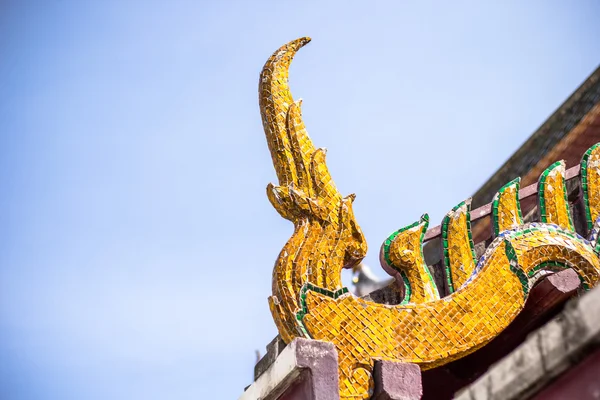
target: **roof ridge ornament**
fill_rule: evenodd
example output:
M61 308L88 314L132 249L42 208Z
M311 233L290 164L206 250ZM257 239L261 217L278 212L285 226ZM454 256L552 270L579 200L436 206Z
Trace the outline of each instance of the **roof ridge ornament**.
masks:
M426 214L417 222L392 234L382 245L380 256L384 269L404 283L404 300L398 305L379 304L352 295L341 283L341 269L356 266L366 255L367 243L353 213L354 194L344 197L337 190L326 165L325 150L315 148L305 129L300 110L301 103L293 100L288 84L288 68L295 54L310 38L300 38L281 47L268 60L262 70L259 83L259 102L263 125L279 184L267 186L267 196L280 215L294 223L295 230L277 258L273 273L273 292L268 303L281 337L287 344L296 337L305 337L334 343L339 353L340 399L368 398L373 392L372 371L375 359L414 363L425 369L442 365L471 353L495 338L522 310L531 288L544 273L571 268L577 273L585 290L595 286L600 279L600 244L596 244L600 223L600 147L596 145L587 151L581 163L581 175L588 239L575 233L566 196L564 163L553 164L540 177L538 196L540 203L541 223L524 224L519 205L519 180L511 181L499 191L493 202L494 240L478 260L475 254L471 235L470 200L461 202L446 215L442 223L442 238L445 270L450 294L442 299L423 259L422 246L429 219Z

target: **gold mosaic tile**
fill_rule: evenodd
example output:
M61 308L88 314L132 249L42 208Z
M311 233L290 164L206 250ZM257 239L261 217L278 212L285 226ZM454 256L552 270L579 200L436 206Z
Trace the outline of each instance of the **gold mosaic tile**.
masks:
M555 163L543 172L539 179L538 183L539 209L541 222L555 224L565 229L574 230L568 202L565 175L565 161L560 161Z
M294 232L277 258L273 273L273 294L269 299L269 305L281 337L288 343L296 337L301 336L335 343L339 357L340 399L367 399L373 392L372 370L375 359L415 363L423 369L439 366L473 352L497 336L522 310L531 287L543 272L572 268L579 276L585 288L595 286L600 278L597 237L600 222L595 223L600 213L600 146L594 146L583 157L581 171L589 241L574 233L565 190L564 164L557 163L544 172L539 183L541 223L523 224L518 198L519 180L511 181L498 192L492 205L495 238L478 261L475 257L470 226L470 201L462 202L446 215L442 224L443 253L450 295L441 299L423 258L422 247L429 220L426 214L417 222L392 234L383 244L380 255L384 269L400 277L406 287L404 301L398 305L384 305L356 297L341 285L340 269L354 267L366 254L367 244L352 210L354 195L344 197L338 192L326 166L325 151L314 147L302 122L299 102L294 102L288 87L288 69L295 52L308 42L309 38L301 38L282 47L269 58L262 71L259 86L259 100L264 129L278 180L278 185L268 184L267 197L280 215L294 223Z

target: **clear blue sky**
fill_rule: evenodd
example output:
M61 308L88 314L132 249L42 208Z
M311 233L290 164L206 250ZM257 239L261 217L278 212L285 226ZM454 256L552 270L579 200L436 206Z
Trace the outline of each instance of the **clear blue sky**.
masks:
M378 270L377 249L388 234L429 212L435 225L444 213L476 190L600 63L600 4L596 1L465 2L351 1L260 2L256 1L3 1L0 6L0 207L0 398L8 400L155 399L235 399L251 381L255 349L263 349L276 333L267 305L273 261L291 232L291 224L281 219L268 202L263 188L275 178L260 121L256 88L260 69L270 54L287 41L308 34L314 41L299 53L291 69L291 86L296 98L304 98L304 118L316 146L327 146L330 169L342 194L357 193L355 211L370 244L369 263Z

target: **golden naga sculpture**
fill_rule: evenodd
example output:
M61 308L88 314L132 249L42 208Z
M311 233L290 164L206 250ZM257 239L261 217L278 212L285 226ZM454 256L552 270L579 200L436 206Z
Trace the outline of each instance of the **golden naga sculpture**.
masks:
M375 359L414 363L425 369L442 365L473 352L497 336L522 310L530 290L539 278L562 269L571 268L578 274L584 289L595 286L600 278L600 262L596 237L600 207L600 146L594 146L584 155L581 165L581 186L584 197L588 239L575 232L567 200L564 162L555 163L542 174L538 183L541 223L523 224L518 196L519 179L509 182L496 194L492 206L494 240L478 260L475 254L470 227L470 200L460 203L445 216L442 223L443 258L449 295L441 298L422 255L423 238L430 222L426 214L419 221L392 234L381 247L380 256L384 269L404 282L403 301L397 305L380 304L353 296L341 283L341 269L353 267L366 256L367 244L352 210L354 195L343 197L336 188L326 166L324 149L315 149L301 119L300 102L294 102L288 86L288 68L297 50L309 42L309 38L300 38L282 47L269 58L262 71L259 85L260 107L265 133L280 185L267 186L268 198L280 215L294 223L294 232L278 256L273 273L273 294L269 299L270 308L281 337L288 343L295 337L305 337L334 343L338 350L340 395L344 399L365 399L371 394L373 385L371 373Z

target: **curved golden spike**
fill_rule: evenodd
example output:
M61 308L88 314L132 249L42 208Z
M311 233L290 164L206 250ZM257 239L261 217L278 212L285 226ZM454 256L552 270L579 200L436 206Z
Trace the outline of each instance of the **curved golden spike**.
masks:
M471 199L469 198L456 206L449 212L447 213L442 222L442 245L447 284L449 293L452 293L457 290L468 280L476 266L476 257L471 233L470 222Z
M267 61L260 75L259 88L259 103L264 129L278 179L281 186L287 186L291 184L298 184L296 166L294 160L286 127L288 110L293 103L293 99L288 84L288 72L289 66L296 52L311 40L307 36L293 41L281 47Z
M555 224L566 230L574 230L573 224L568 201L565 174L565 161L561 160L553 164L543 172L538 181L539 210L541 222Z
M295 337L306 335L297 319L301 291L306 284L312 283L328 290L341 290L341 268L356 265L366 254L366 242L360 228L355 220L352 208L353 195L343 199L336 188L326 166L325 149L315 149L306 131L301 115L300 102L294 102L288 86L288 68L296 51L310 41L307 37L293 41L277 50L266 63L261 73L259 85L259 97L260 109L267 141L279 182L279 187L272 184L267 185L267 197L281 216L293 222L295 226L294 232L277 259L273 273L273 295L268 301L282 339L288 343Z
M494 196L492 204L492 209L494 236L498 236L502 232L511 229L513 229L523 224L523 220L518 196L520 183L520 178L516 178L502 187Z

